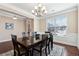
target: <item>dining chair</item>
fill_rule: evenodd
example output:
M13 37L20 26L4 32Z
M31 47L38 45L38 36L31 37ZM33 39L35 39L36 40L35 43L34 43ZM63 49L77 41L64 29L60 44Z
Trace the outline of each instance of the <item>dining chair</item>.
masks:
M36 34L35 36L36 40L39 40L40 38L40 34Z
M27 37L26 32L22 32L22 39L26 39Z
M12 41L14 48L14 56L18 56L17 55L19 56L23 55L27 55L27 53L26 49L25 49L20 45L17 43L17 36L15 35L11 35Z
M39 45L38 45L34 47L33 46L33 50L34 50L40 53L40 56L44 55L42 54L44 50L45 52L46 57L48 55L47 51L47 47L50 54L49 48L49 44L48 35L46 38L45 35L42 35L42 40Z
M51 46L51 51L53 47L53 37L52 33L49 33L49 42Z

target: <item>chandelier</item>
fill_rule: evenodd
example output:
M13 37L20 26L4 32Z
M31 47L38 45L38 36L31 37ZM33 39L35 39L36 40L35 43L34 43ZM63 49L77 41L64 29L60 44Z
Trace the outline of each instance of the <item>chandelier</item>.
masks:
M41 5L43 4L39 4L33 8L35 9L33 11L32 9L32 14L33 14L38 17L44 16L47 12L45 6Z

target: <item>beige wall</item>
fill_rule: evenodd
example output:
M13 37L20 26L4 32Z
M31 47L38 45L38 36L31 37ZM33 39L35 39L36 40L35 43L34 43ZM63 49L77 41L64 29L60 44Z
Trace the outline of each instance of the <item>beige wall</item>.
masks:
M45 32L46 28L46 20L43 18L41 18L39 22L39 31L41 32Z
M67 27L68 27L66 35L62 36L54 36L54 42L57 42L70 45L75 46L76 46L79 44L77 43L78 39L78 34L77 36L78 32L78 18L77 20L78 16L77 13L78 15L77 11L78 13L77 9L78 8L75 9L67 12L65 11L64 10L62 14L62 12L59 14L54 15L53 17L57 15L65 15L67 18ZM52 19L53 19L53 18L52 17Z
M60 15L65 15L67 18L68 23L67 21L68 24L68 28L67 33L77 33L78 32L77 28L78 30L78 22L77 17L78 19L77 14L77 10L72 10L72 11L65 13L61 14L63 13L59 14ZM39 23L40 28L39 26L39 30L40 29L39 31L44 31L46 30L46 20L45 19L41 19ZM49 17L48 20L49 18L54 19L53 17L57 16L59 15L54 15L56 16L52 15L54 16ZM63 12L65 12L64 10Z
M39 31L39 18L35 17L34 18L34 31L37 32Z
M15 34L19 37L23 36L22 35L22 32L26 31L25 30L24 21L22 20L17 19L15 20L11 18L7 17L0 16L0 42L5 41L11 40L11 34ZM9 23L13 23L14 25L14 29L10 30L6 30L5 28L5 24L6 22Z
M79 50L79 3L78 5L78 40L77 41L78 45L77 46Z
M53 38L54 42L57 42L69 45L76 46L78 45L79 48L79 43L76 42L78 41L79 42L77 34L78 34L78 18L77 20L78 16L77 13L78 15L77 11L78 13L77 9L73 9L75 10L71 10L67 12L65 11L60 12L60 14L56 14L51 16L48 18L45 19L45 20L41 19L39 23L40 29L39 27L40 31L45 31L46 27L46 22L45 24L46 20L47 19L51 20L50 19L50 18L53 19L54 19L54 17L59 15L63 15L67 16L67 27L68 27L66 35L62 36L60 36L54 35L54 40Z
M68 17L68 29L67 33L78 33L78 19L77 10L64 14Z
M26 18L25 25L25 31L28 32L28 31L33 32L34 30L34 19L29 19L31 18L27 19ZM30 30L28 30L29 27ZM30 23L30 28L29 26Z

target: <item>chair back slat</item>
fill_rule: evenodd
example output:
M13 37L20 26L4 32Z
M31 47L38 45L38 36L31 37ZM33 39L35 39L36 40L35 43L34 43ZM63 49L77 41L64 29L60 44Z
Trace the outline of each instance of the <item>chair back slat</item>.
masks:
M47 45L48 43L48 36L44 34L42 36L42 40L41 45L42 47Z

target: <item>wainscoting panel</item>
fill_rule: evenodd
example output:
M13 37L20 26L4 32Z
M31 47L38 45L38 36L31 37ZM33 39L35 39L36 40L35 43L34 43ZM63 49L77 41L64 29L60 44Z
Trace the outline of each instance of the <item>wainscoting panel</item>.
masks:
M60 36L54 35L54 42L57 42L69 45L76 46L77 46L77 42L78 38L77 34L73 33L71 33L66 35Z

